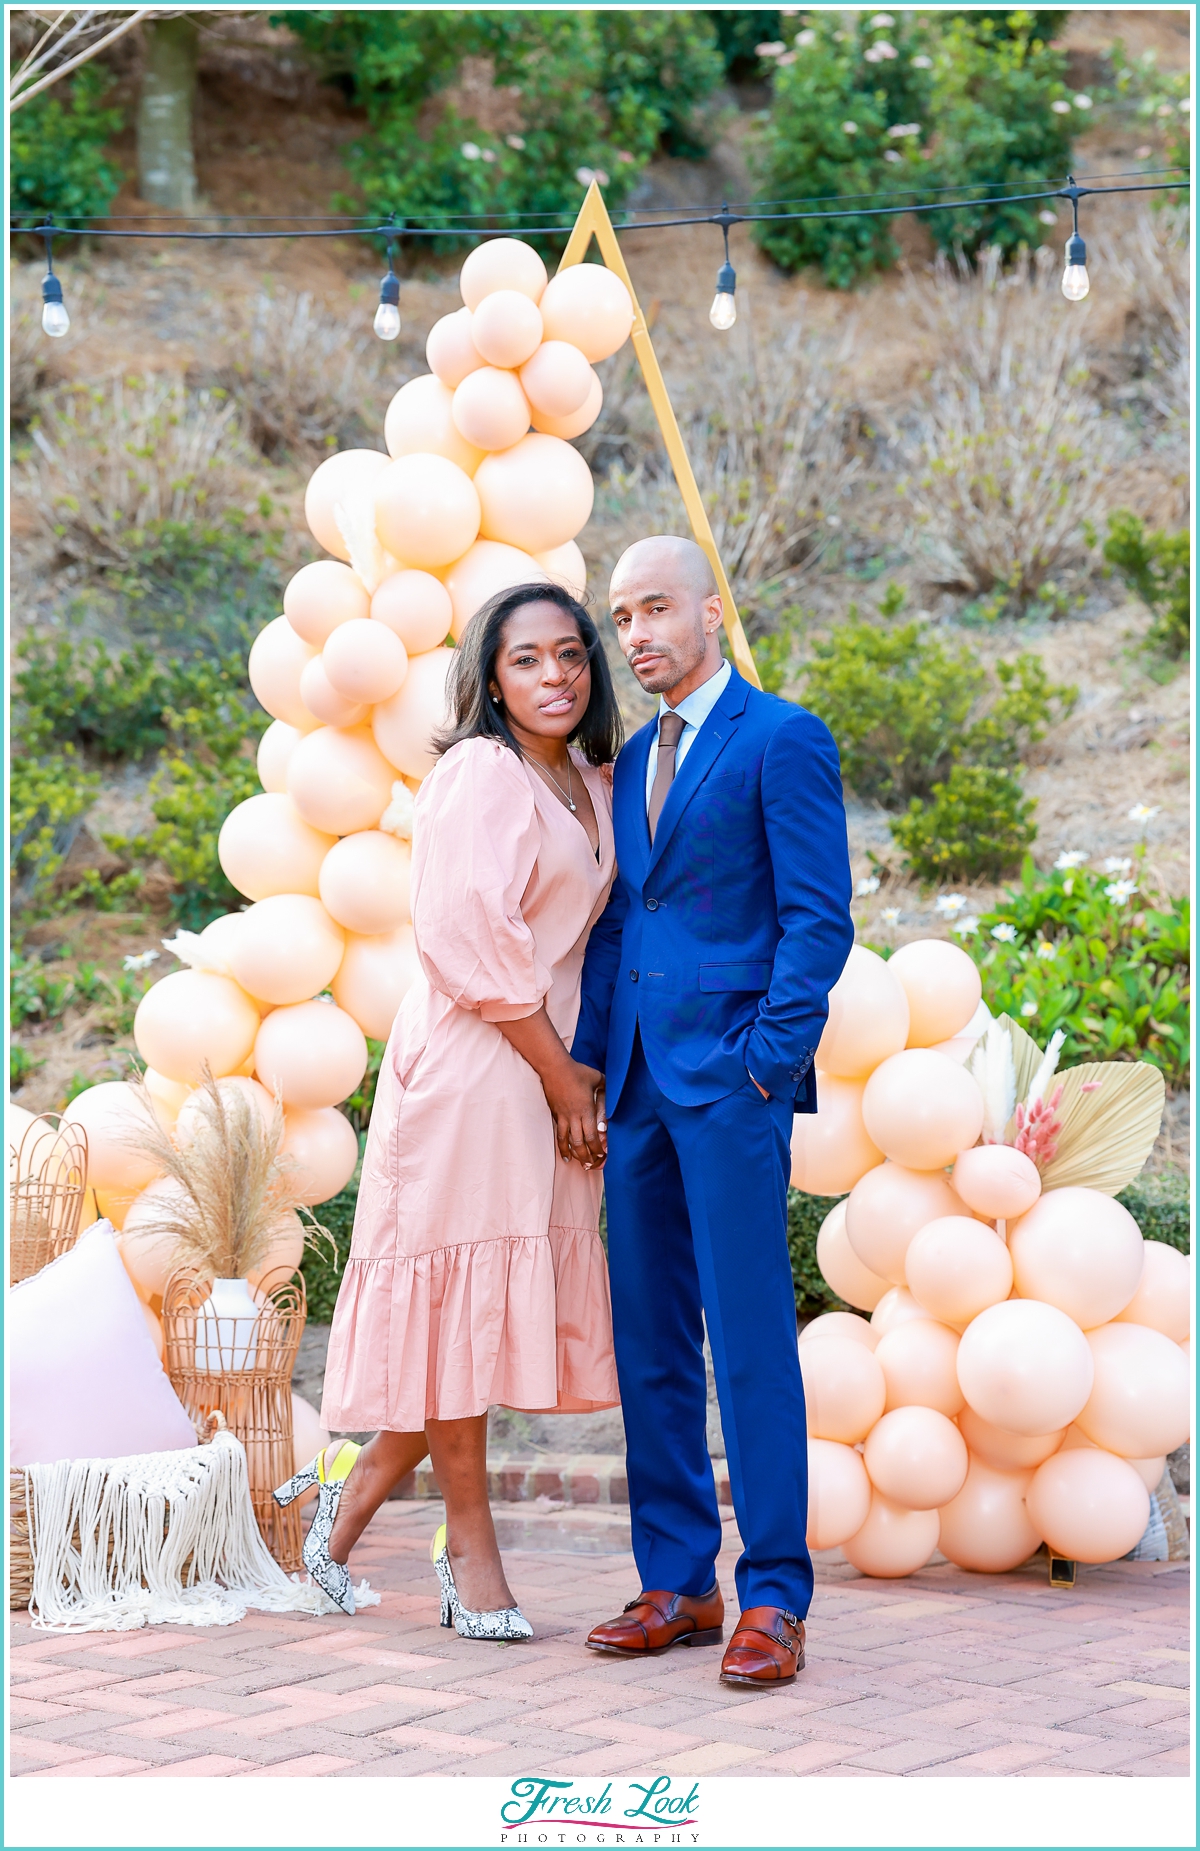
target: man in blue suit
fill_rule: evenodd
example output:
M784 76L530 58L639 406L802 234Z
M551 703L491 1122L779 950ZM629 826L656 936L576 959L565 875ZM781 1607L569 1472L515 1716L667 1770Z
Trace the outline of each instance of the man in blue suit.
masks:
M626 1433L634 1550L643 1589L621 1616L589 1634L592 1649L630 1656L722 1640L724 1609L714 1570L722 1532L706 1438L705 1324L710 1341L735 1510L744 1550L735 1571L741 1618L721 1662L723 1682L778 1687L803 1667L804 1624L814 1582L807 1546L807 1436L786 1228L792 1114L817 1109L813 1062L833 986L852 946L851 886L838 755L829 730L809 712L752 688L721 657L722 604L706 555L690 540L659 536L633 545L617 563L609 595L621 646L643 688L660 696L659 713L626 744L613 776L618 882L588 944L572 1058L605 1073L609 1155L605 1174L615 1347Z

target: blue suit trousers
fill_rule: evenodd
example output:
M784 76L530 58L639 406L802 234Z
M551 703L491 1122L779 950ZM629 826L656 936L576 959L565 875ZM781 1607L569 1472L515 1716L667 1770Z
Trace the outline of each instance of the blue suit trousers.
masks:
M735 1578L740 1607L777 1606L804 1617L810 1604L814 1577L807 1545L807 1436L786 1228L792 1098L764 1100L752 1082L708 1104L678 1105L665 1096L650 1071L638 1034L621 1096L609 1119L609 1161L605 1173L615 1351L625 1425L634 1551L643 1589L663 1589L694 1596L710 1589L723 1534L706 1440L705 1323L710 1340L735 1512L743 1546Z

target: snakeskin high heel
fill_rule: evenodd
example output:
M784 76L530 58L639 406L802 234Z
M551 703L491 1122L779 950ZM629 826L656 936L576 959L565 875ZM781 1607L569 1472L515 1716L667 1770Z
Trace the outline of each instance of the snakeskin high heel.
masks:
M345 1483L361 1450L358 1444L346 1440L339 1448L331 1471L326 1475L324 1449L291 1479L272 1493L279 1506L286 1506L315 1484L319 1488L318 1507L303 1544L302 1559L312 1579L347 1614L353 1616L356 1610L353 1590L347 1568L331 1559L328 1547Z
M517 1607L476 1613L463 1607L458 1595L449 1558L446 1525L442 1524L434 1537L430 1552L438 1576L441 1589L441 1625L454 1628L462 1638L500 1642L517 1642L532 1639L533 1628Z

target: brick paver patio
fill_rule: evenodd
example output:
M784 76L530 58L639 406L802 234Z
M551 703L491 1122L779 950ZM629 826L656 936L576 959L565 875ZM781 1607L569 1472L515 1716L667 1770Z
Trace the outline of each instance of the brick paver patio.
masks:
M819 1560L806 1670L791 1688L767 1694L723 1689L718 1682L719 1650L678 1651L642 1663L594 1658L581 1645L589 1625L617 1611L638 1587L617 1514L498 1510L512 1586L537 1632L533 1644L506 1648L468 1643L441 1629L428 1547L442 1507L426 1500L385 1505L351 1563L384 1597L354 1619L257 1615L229 1628L150 1627L131 1634L41 1635L22 1614L13 1617L12 1768L24 1775L466 1775L676 1773L682 1775L1188 1775L1189 1566L1124 1563L1081 1571L1074 1591L1050 1590L1043 1561L1004 1577L981 1577L938 1564L901 1583L866 1579L834 1556ZM729 1602L738 1540L730 1522L720 1578ZM565 1540L591 1554L547 1551Z

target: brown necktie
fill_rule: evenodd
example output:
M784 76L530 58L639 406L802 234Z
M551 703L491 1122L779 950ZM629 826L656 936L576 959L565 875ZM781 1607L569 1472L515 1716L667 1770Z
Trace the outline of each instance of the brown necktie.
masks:
M649 799L648 812L649 833L653 843L657 823L676 772L676 752L685 724L683 717L673 713L663 713L660 718L656 769Z

